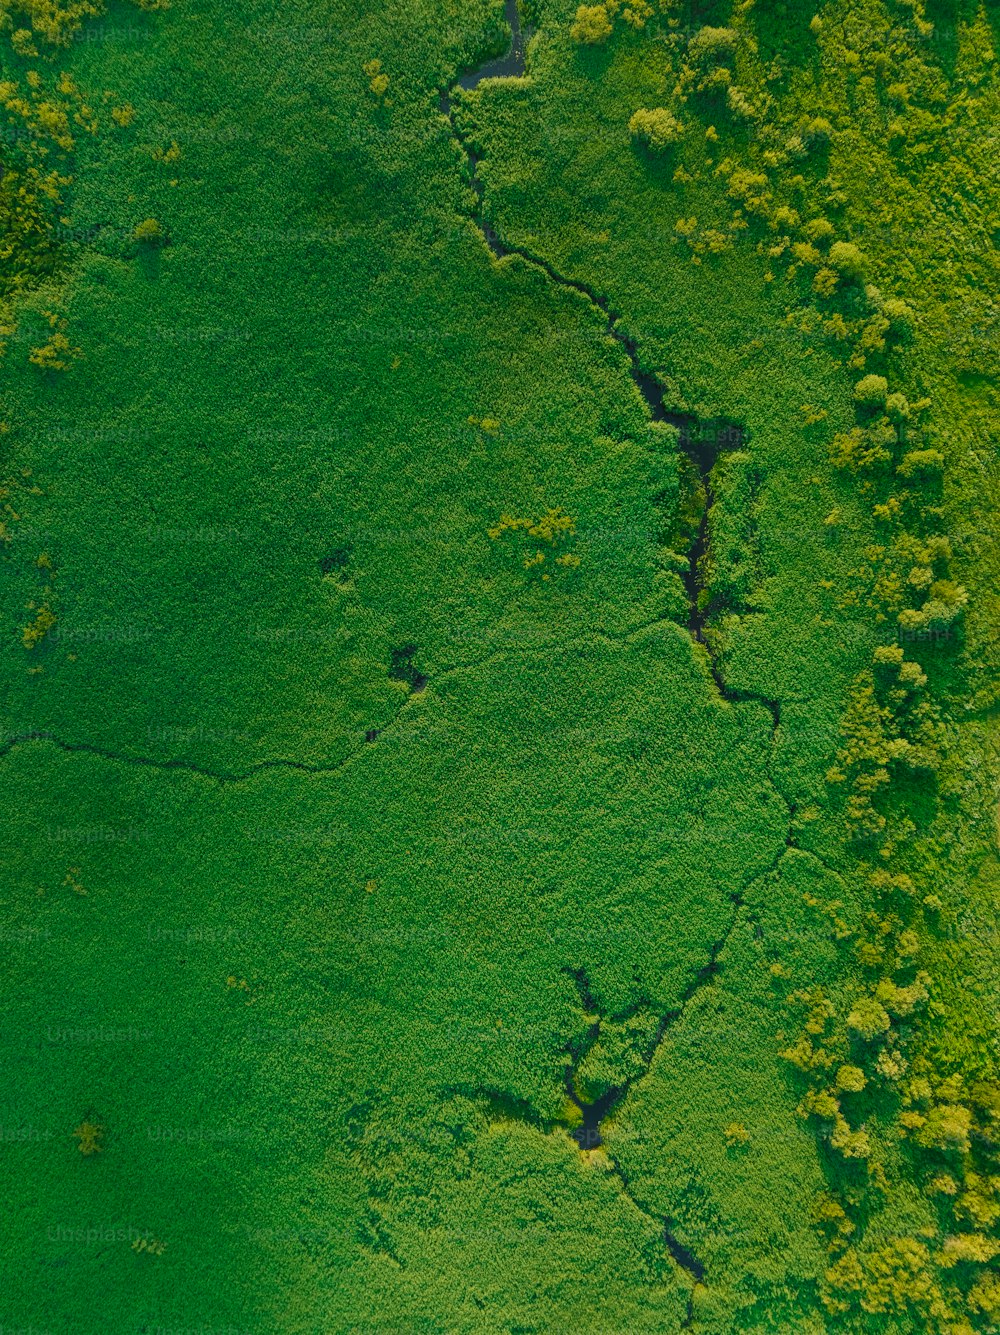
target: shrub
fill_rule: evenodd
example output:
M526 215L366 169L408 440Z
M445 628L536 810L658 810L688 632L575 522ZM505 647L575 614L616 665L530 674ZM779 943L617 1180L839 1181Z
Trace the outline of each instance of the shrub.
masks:
M938 580L930 586L930 599L923 609L930 625L944 627L951 623L965 607L968 601L968 593L964 587L951 580Z
M991 1274L985 1274L974 1284L968 1295L969 1306L975 1311L982 1313L986 1316L992 1318L1000 1318L1000 1278Z
M881 407L886 405L888 385L887 380L882 375L870 374L861 378L854 386L854 400L860 405L866 407Z
M642 29L655 12L653 7L648 0L633 0L633 3L623 10L623 18L631 26L637 29Z
M72 359L81 355L81 350L72 346L64 331L56 331L45 344L29 350L29 362L45 370L67 370Z
M137 224L133 230L133 238L141 243L153 246L163 244L165 240L165 233L160 223L156 219L149 217Z
M839 1068L836 1078L837 1089L846 1092L860 1092L865 1088L867 1081L864 1072L860 1067L849 1064L845 1064Z
M906 337L912 334L914 314L912 308L904 300L896 298L889 298L882 304L882 312L889 321L891 329L899 336Z
M825 149L829 144L833 134L833 128L829 121L821 116L810 120L801 132L800 136L807 151L813 151Z
M887 1031L890 1027L890 1017L882 1005L872 997L865 996L858 999L854 1004L847 1018L847 1027L867 1041L871 1041Z
M886 403L886 411L891 421L896 425L900 425L908 421L911 415L911 411L909 402L905 395L898 391L888 396Z
M582 44L594 45L602 43L611 35L612 25L607 8L602 4L595 5L580 5L576 12L575 20L570 30L573 39Z
M830 448L830 458L834 467L858 472L863 470L877 467L890 461L892 456L881 440L859 427L854 427L848 432L835 433Z
M794 209L785 205L779 205L774 211L771 218L771 225L774 230L791 233L800 225L800 214ZM818 253L816 259L818 260Z
M924 473L940 472L943 468L945 462L943 454L935 449L927 449L907 452L897 468L897 472L901 477L908 478Z
M731 114L738 119L753 120L756 114L756 109L742 88L735 86L729 86L726 91L726 104Z
M90 1156L102 1152L102 1147L99 1142L103 1135L103 1128L98 1124L85 1120L74 1130L73 1134L78 1140L80 1153L85 1156Z
M791 249L793 257L797 262L815 266L822 265L822 257L818 249L810 243L800 241L793 244Z
M34 43L31 31L23 28L14 31L11 35L11 44L16 53L23 57L37 57L39 53Z
M738 40L738 34L733 28L720 28L704 26L689 41L688 52L692 60L699 65L703 65L728 59L735 51Z
M927 677L917 662L911 660L902 664L899 670L899 681L912 689L919 689L926 685ZM900 937L901 943L904 937Z
M916 1136L917 1142L924 1147L946 1150L954 1150L964 1154L969 1152L972 1123L971 1111L960 1104L939 1104L930 1109Z
M900 1079L906 1072L907 1064L904 1058L897 1053L891 1053L884 1050L879 1056L876 1062L876 1068L878 1072L884 1079L892 1081Z
M389 86L389 77L382 69L382 65L380 59L373 59L364 63L362 67L364 73L369 80L370 91L378 98L383 97Z
M744 168L736 168L730 176L727 192L729 197L738 201L746 213L766 214L770 205L771 193L768 189L769 182L765 174Z
M817 245L823 245L831 241L835 234L835 230L832 223L825 217L820 216L809 220L803 225L802 232L808 241Z
M916 1005L927 999L927 990L919 981L903 988L887 978L878 984L876 991L877 998L891 1014L897 1017L904 1017L910 1014Z
M834 1126L830 1137L830 1144L847 1158L868 1158L871 1153L871 1143L868 1134L862 1130L853 1131L845 1118L838 1116L835 1120Z
M653 152L662 152L680 139L684 130L680 121L664 108L650 109L638 109L629 120L629 131L632 137L643 143Z
M831 245L829 253L829 263L841 276L858 282L863 278L865 269L865 259L857 245L851 242L837 241Z
M941 1264L948 1269L961 1262L970 1262L984 1264L990 1262L1000 1249L1000 1243L982 1234L962 1234L946 1237L942 1248Z
M48 634L56 624L56 616L47 605L43 604L38 610L34 621L22 629L22 643L26 649L34 649Z

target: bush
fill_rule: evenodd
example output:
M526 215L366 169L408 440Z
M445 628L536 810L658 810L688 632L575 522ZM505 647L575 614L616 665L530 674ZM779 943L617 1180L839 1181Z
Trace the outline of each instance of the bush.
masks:
M834 226L827 218L820 216L808 220L802 227L803 234L808 241L816 245L823 245L831 241L835 234Z
M901 393L897 392L888 396L886 403L886 411L891 421L899 426L909 420L911 413L910 406L906 396Z
M757 113L755 106L750 100L742 89L736 86L729 86L726 91L726 104L731 114L738 119L753 120Z
M896 471L901 477L910 478L916 475L943 471L945 460L943 454L935 449L927 449L907 452L898 466Z
M72 359L81 355L81 349L73 347L65 333L57 330L44 345L30 349L28 360L44 370L58 370L63 371L68 369Z
M150 245L162 245L166 237L160 223L155 218L147 218L136 225L133 231L134 239L142 243Z
M867 1041L871 1041L887 1031L890 1027L890 1018L884 1007L874 998L865 996L857 1000L847 1018L847 1027Z
M801 132L801 138L806 149L812 151L824 149L828 146L833 134L833 127L828 120L822 117L816 117L808 122Z
M694 62L700 65L722 61L732 56L735 51L738 40L738 33L733 28L719 28L704 26L690 40L688 48L689 55Z
M854 386L854 400L861 406L875 408L885 406L887 399L888 384L884 376L870 374L861 378Z
M85 1120L74 1130L73 1135L77 1138L79 1151L83 1156L90 1156L102 1152L100 1141L103 1136L103 1128L98 1124Z
M969 1152L972 1126L971 1111L959 1104L939 1104L929 1110L925 1121L915 1137L923 1147L944 1150L954 1150L964 1154Z
M388 76L382 69L382 65L380 59L373 59L363 64L363 72L368 77L370 90L377 98L382 98L388 89L390 81Z
M22 630L22 643L26 649L34 649L48 634L56 624L56 617L47 605L43 604L38 610L34 620Z
M862 1130L852 1130L846 1119L841 1116L836 1118L830 1138L830 1144L847 1158L868 1158L871 1153L871 1142L867 1133Z
M834 467L841 469L849 469L853 472L876 468L891 461L892 456L878 434L867 432L859 427L854 427L848 432L835 434L830 447L830 457Z
M882 313L889 321L891 329L898 337L907 338L912 334L914 316L912 308L904 300L897 298L889 298L882 304Z
M850 242L838 241L831 245L829 253L829 263L841 276L858 282L863 278L865 267L865 261L861 251L855 244Z
M575 20L570 29L571 35L575 41L583 44L594 45L602 43L611 35L612 25L607 8L602 4L595 5L582 5L577 8Z
M664 108L638 109L629 120L629 131L632 137L645 144L651 151L662 152L680 139L683 133L683 127L680 121Z
M865 1088L867 1081L864 1073L861 1068L850 1064L845 1064L838 1069L836 1080L837 1088L842 1091L849 1092L860 1092Z

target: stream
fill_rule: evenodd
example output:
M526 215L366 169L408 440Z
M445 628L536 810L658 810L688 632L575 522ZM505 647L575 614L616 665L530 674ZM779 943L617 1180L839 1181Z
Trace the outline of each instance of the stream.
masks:
M740 450L746 441L742 426L724 419L701 420L697 415L666 408L661 385L654 375L643 368L635 340L620 327L621 314L611 308L609 300L583 282L562 275L550 262L515 243L505 241L483 213L484 191L478 172L480 156L464 138L455 118L454 90L473 91L486 79L502 77L523 78L526 74L526 46L532 30L522 30L516 0L506 0L504 15L512 34L507 52L463 73L440 97L440 106L469 163L469 179L477 200L473 220L493 254L499 259L513 254L543 271L553 283L584 296L603 318L606 332L626 351L631 379L641 394L653 421L665 422L678 430L678 446L694 466L705 498L696 535L688 551L688 568L683 578L689 604L688 629L693 639L705 646L710 672L721 695L733 702L755 698L766 705L778 727L778 702L730 690L726 685L705 632L709 611L704 594L703 561L709 547L711 511L715 498L711 475L720 452Z
M478 173L480 156L463 136L455 114L455 90L472 91L485 79L526 76L526 44L532 33L521 28L516 0L506 0L505 15L511 35L507 52L463 73L440 96L440 106L468 162L469 179L476 201L471 217L495 258L515 255L544 272L553 283L584 296L602 316L607 332L627 353L629 372L646 405L651 419L676 427L679 447L693 466L705 498L700 511L697 531L688 551L688 567L684 580L689 606L688 631L704 647L711 675L721 696L730 702L753 701L766 706L772 718L772 741L780 725L780 705L777 700L727 687L705 628L711 611L705 592L704 563L710 544L710 512L715 501L712 473L721 452L742 449L746 434L739 424L723 419L708 420L664 406L664 390L654 375L644 369L635 340L621 328L621 314L612 308L608 299L584 283L561 274L549 261L502 237L484 214L484 189ZM566 1070L566 1093L580 1114L579 1124L565 1129L583 1152L603 1145L601 1126L624 1101L635 1079L612 1089L590 1104L580 1099L574 1086L572 1067ZM735 914L726 935L712 945L708 962L696 975L677 1009L661 1018L651 1055L637 1079L646 1074L665 1033L694 994L718 970L718 958L736 921ZM705 1269L700 1259L673 1235L671 1219L662 1219L664 1242L674 1260L696 1284L703 1281ZM574 973L585 1011L594 1010L585 973ZM611 1158L625 1194L645 1213L634 1199L620 1165ZM590 1034L590 1044L596 1041L600 1028L599 1019ZM684 1327L693 1323L693 1309L690 1300ZM742 896L732 895L738 912ZM790 805L790 822L795 810Z

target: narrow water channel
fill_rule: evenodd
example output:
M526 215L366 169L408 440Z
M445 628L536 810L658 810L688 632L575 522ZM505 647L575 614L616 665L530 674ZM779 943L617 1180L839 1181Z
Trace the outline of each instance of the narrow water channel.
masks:
M607 333L626 351L631 378L644 399L652 420L669 424L677 429L679 448L692 464L705 500L700 509L698 527L688 552L688 569L684 580L689 602L688 628L693 639L705 646L710 672L721 695L729 701L755 700L770 709L775 736L781 719L778 701L728 688L705 632L709 612L704 583L704 561L710 542L710 512L715 501L712 473L721 452L743 448L746 433L739 424L725 420L702 421L697 415L679 412L664 405L662 385L642 365L635 341L620 328L621 314L612 309L607 299L581 281L564 276L547 260L514 243L506 242L484 215L484 189L478 173L479 156L463 136L455 111L456 90L471 91L487 78L525 76L528 33L522 31L516 0L506 0L505 15L511 34L507 52L463 73L441 96L440 105L467 160L470 182L476 201L472 218L495 257L516 255L544 272L553 283L583 295L603 317ZM565 1089L581 1120L567 1131L582 1151L593 1150L603 1144L601 1126L624 1101L635 1079L630 1079L589 1104L580 1098L574 1085L574 1070L568 1067ZM711 949L709 960L685 993L680 1007L661 1018L653 1047L639 1077L645 1075L669 1025L678 1018L695 991L713 975L718 966L718 958L728 938L728 931ZM705 1265L672 1233L672 1220L663 1218L664 1246L696 1285L704 1279ZM592 1013L595 1009L584 972L574 974L585 1011ZM635 1202L620 1166L612 1160L626 1194ZM588 1047L598 1040L601 1022L597 1019L589 1035ZM689 1300L685 1328L693 1324L693 1305ZM732 897L737 910L742 900ZM736 924L735 913L729 931Z
M474 221L496 258L516 255L543 271L553 283L583 295L602 315L607 333L626 351L631 377L646 403L651 419L672 425L678 430L679 446L697 472L704 501L696 534L687 554L688 566L684 579L689 604L688 629L694 639L706 646L712 675L721 694L731 699L742 698L728 691L704 633L709 610L704 596L703 559L708 550L710 531L709 514L715 499L711 474L721 451L742 449L746 438L742 426L726 420L703 421L693 414L683 413L665 407L662 388L655 376L643 368L635 341L620 328L620 313L611 309L608 299L584 283L560 274L549 262L514 243L505 242L483 213L483 186L478 174L480 156L463 137L455 116L454 90L471 91L487 78L526 76L526 46L532 32L522 30L516 0L506 0L505 17L511 32L507 52L463 73L441 96L440 105L469 163L469 178L476 197Z

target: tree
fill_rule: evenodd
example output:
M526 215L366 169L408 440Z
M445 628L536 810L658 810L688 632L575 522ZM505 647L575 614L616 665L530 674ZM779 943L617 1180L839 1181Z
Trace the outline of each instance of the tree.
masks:
M945 461L943 454L935 449L907 451L896 470L900 477L910 478L914 475L939 472L943 470Z
M854 399L859 405L875 408L885 406L887 398L888 383L885 377L874 374L870 374L863 377L854 385Z
M688 53L694 63L703 65L728 59L735 51L738 41L738 33L731 28L704 26L689 40Z
M890 1027L890 1017L882 1005L872 997L862 996L856 1001L847 1018L847 1027L867 1041L871 1041L887 1031Z
M866 265L864 257L858 246L851 242L837 241L831 245L828 258L831 265L841 276L858 282L863 278Z
M835 234L835 230L832 223L826 218L822 216L818 216L806 222L801 230L808 240L814 244L821 245L831 242Z
M78 1147L81 1154L85 1156L90 1156L102 1152L102 1147L99 1142L103 1135L103 1128L98 1124L85 1119L73 1132L79 1143Z
M133 231L134 238L141 243L155 246L162 244L165 240L165 235L161 224L155 219L150 217L137 224Z
M905 300L897 298L889 298L882 304L882 312L889 321L891 328L896 335L904 339L912 335L914 314L912 309Z
M630 117L629 130L633 138L643 142L652 152L663 152L682 137L683 128L679 120L663 107L654 109L639 109Z
M833 134L833 127L827 119L822 117L816 117L809 121L802 131L800 136L806 149L811 151L825 149L829 144Z
M850 1064L845 1064L839 1068L836 1078L837 1089L846 1092L861 1092L865 1087L867 1082L864 1072L860 1067Z
M924 1147L946 1150L955 1150L962 1154L968 1153L971 1146L972 1117L970 1110L959 1104L942 1103L931 1108L916 1136L918 1143Z
M602 4L580 5L577 10L575 20L570 29L571 35L574 40L583 44L594 45L603 43L611 35L612 25L607 8Z

